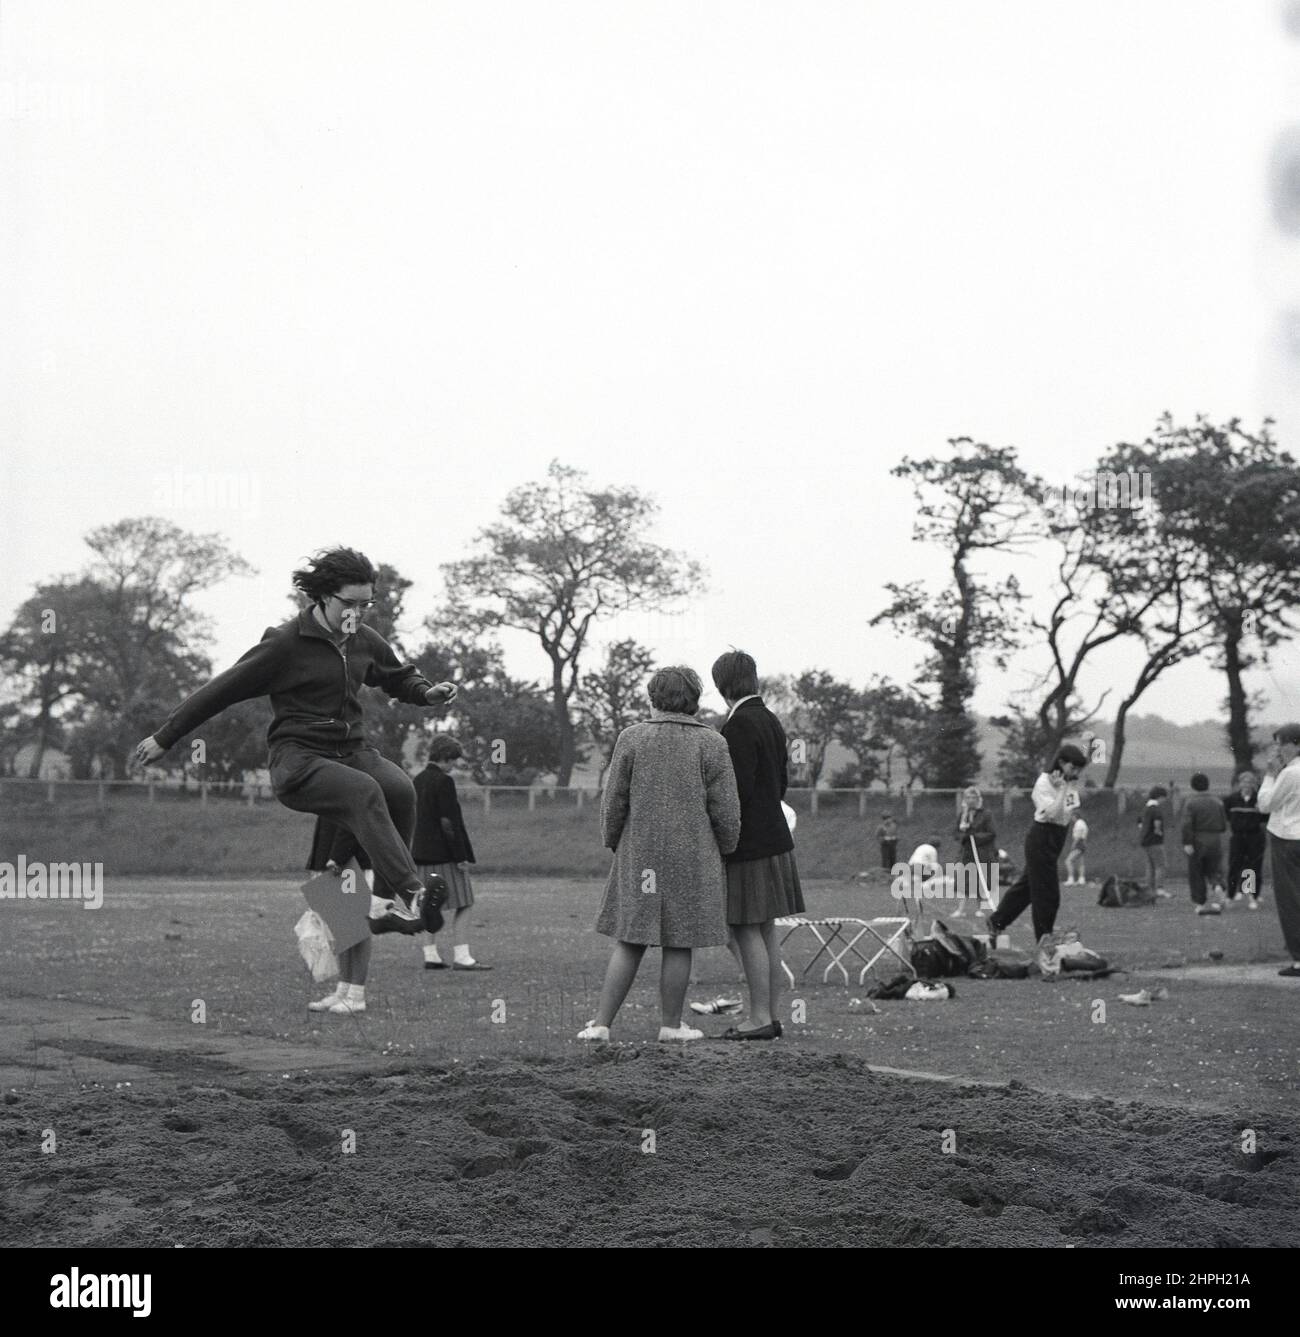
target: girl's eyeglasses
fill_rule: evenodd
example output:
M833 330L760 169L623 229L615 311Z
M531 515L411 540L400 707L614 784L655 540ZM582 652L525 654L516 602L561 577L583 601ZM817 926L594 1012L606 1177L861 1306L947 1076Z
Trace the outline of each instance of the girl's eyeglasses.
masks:
M345 599L336 594L330 596L346 608L362 610L365 611L371 609L375 606L375 599L369 599L365 600L357 599Z

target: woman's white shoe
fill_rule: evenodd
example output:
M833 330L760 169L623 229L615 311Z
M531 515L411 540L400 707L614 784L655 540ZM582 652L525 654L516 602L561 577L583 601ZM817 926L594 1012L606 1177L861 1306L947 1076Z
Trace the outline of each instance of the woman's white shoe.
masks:
M365 1013L366 1005L364 1001L356 1002L343 999L337 1000L327 1009L329 1013L336 1015L356 1015Z
M659 1042L702 1040L704 1033L684 1024L676 1028L661 1027L658 1037Z
M308 1003L308 1009L317 1012L330 1010L333 1004L341 1000L344 986L340 985L332 994L318 1000Z
M577 1039L584 1041L590 1041L609 1042L609 1027L598 1025L593 1021L588 1023L586 1027L578 1034Z

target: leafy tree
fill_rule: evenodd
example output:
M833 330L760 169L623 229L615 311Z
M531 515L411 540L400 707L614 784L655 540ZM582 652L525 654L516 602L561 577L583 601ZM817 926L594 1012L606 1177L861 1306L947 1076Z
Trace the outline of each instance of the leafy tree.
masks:
M1213 641L1214 665L1227 677L1227 735L1238 770L1253 765L1251 702L1243 679L1249 668L1268 665L1269 651L1294 629L1292 610L1300 596L1300 471L1293 457L1276 446L1267 420L1258 432L1248 432L1237 418L1219 426L1200 416L1190 425L1179 425L1166 413L1153 434L1139 446L1120 447L1116 454L1132 468L1149 470L1154 507L1154 533L1180 560L1189 628L1209 627L1205 635Z
M860 717L860 694L850 684L838 680L826 670L809 670L798 675L792 682L792 694L797 705L803 739L806 746L808 784L814 788L820 783L830 742L850 727Z
M194 596L228 577L252 574L252 568L231 551L219 535L193 535L160 518L127 519L92 530L85 540L94 555L85 577L100 591L94 605L83 606L70 635L80 648L82 670L77 721L108 775L122 774L134 743L174 707L178 698L197 686L210 669L204 652L211 641L210 621L193 606Z
M473 556L445 565L450 613L467 630L519 629L536 639L550 662L549 692L560 744L557 783L567 786L579 751L570 706L580 681L581 659L597 618L634 608L645 611L665 608L698 590L702 579L699 565L648 541L647 532L657 509L656 502L633 488L591 488L580 471L552 461L545 480L513 489L503 504L500 520L479 532Z
M1042 530L1041 485L1021 468L1014 448L994 448L965 437L949 440L950 456L903 461L890 472L912 483L916 500L915 540L940 544L948 554L952 582L934 593L925 591L919 582L886 583L892 602L871 620L872 626L885 622L928 645L930 652L919 677L934 699L924 769L934 786L953 789L969 783L980 771L975 721L970 709L980 654L987 654L1002 668L1020 636L1022 592L1013 574L998 582L974 569L982 553L1025 554Z
M577 704L579 716L599 750L601 781L607 770L618 735L626 728L648 716L646 685L654 667L654 654L632 638L610 644L606 649L605 658L599 670L583 674Z

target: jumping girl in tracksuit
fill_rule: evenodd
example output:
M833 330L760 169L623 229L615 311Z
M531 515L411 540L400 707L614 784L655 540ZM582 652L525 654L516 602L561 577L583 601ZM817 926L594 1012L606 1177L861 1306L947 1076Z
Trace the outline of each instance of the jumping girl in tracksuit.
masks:
M318 553L306 567L293 573L293 583L312 603L285 624L267 630L259 644L176 708L158 731L137 744L136 757L143 765L156 761L180 739L229 706L243 700L268 695L275 715L268 731L270 780L277 799L288 808L324 817L350 833L369 855L374 867L378 895L391 899L383 916L371 921L373 931L422 932L425 886L408 849L415 818L415 793L409 776L365 741L359 692L362 686L377 686L395 699L413 705L444 706L456 698L453 683L432 684L411 665L401 663L387 642L360 619L373 602L376 570L367 557L351 549L340 548Z

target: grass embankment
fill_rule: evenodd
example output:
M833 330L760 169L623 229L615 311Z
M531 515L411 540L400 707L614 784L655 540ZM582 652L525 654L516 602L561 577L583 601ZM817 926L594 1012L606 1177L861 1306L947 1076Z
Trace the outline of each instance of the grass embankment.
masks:
M111 794L101 810L92 792L74 797L62 790L53 804L46 801L43 787L17 794L10 787L0 822L0 859L13 860L21 852L30 860L102 863L107 873L118 876L187 875L235 877L297 874L304 867L314 819L265 800L252 807L240 800L212 797L208 804L161 793L153 804L142 796ZM571 795L540 799L530 813L523 795L494 795L489 813L471 790L464 798L466 818L482 873L596 877L607 871L610 858L599 842L598 803L589 799L580 810ZM954 798L936 795L916 797L910 818L901 799L870 795L865 817L859 817L856 795L820 795L818 815L810 813L807 793L792 796L799 818L796 840L800 870L809 878L844 878L881 863L874 830L886 805L899 819L899 857L905 859L917 843L938 838L940 857L945 861L959 858ZM1120 816L1115 793L1096 792L1086 795L1083 812L1090 825L1088 872L1092 879L1111 873L1144 877L1144 860L1135 838L1139 802L1130 799L1127 811ZM989 803L1000 841L1017 865L1031 810L1027 797L1017 796L1006 814L999 796ZM1167 851L1172 871L1182 864L1173 822Z

